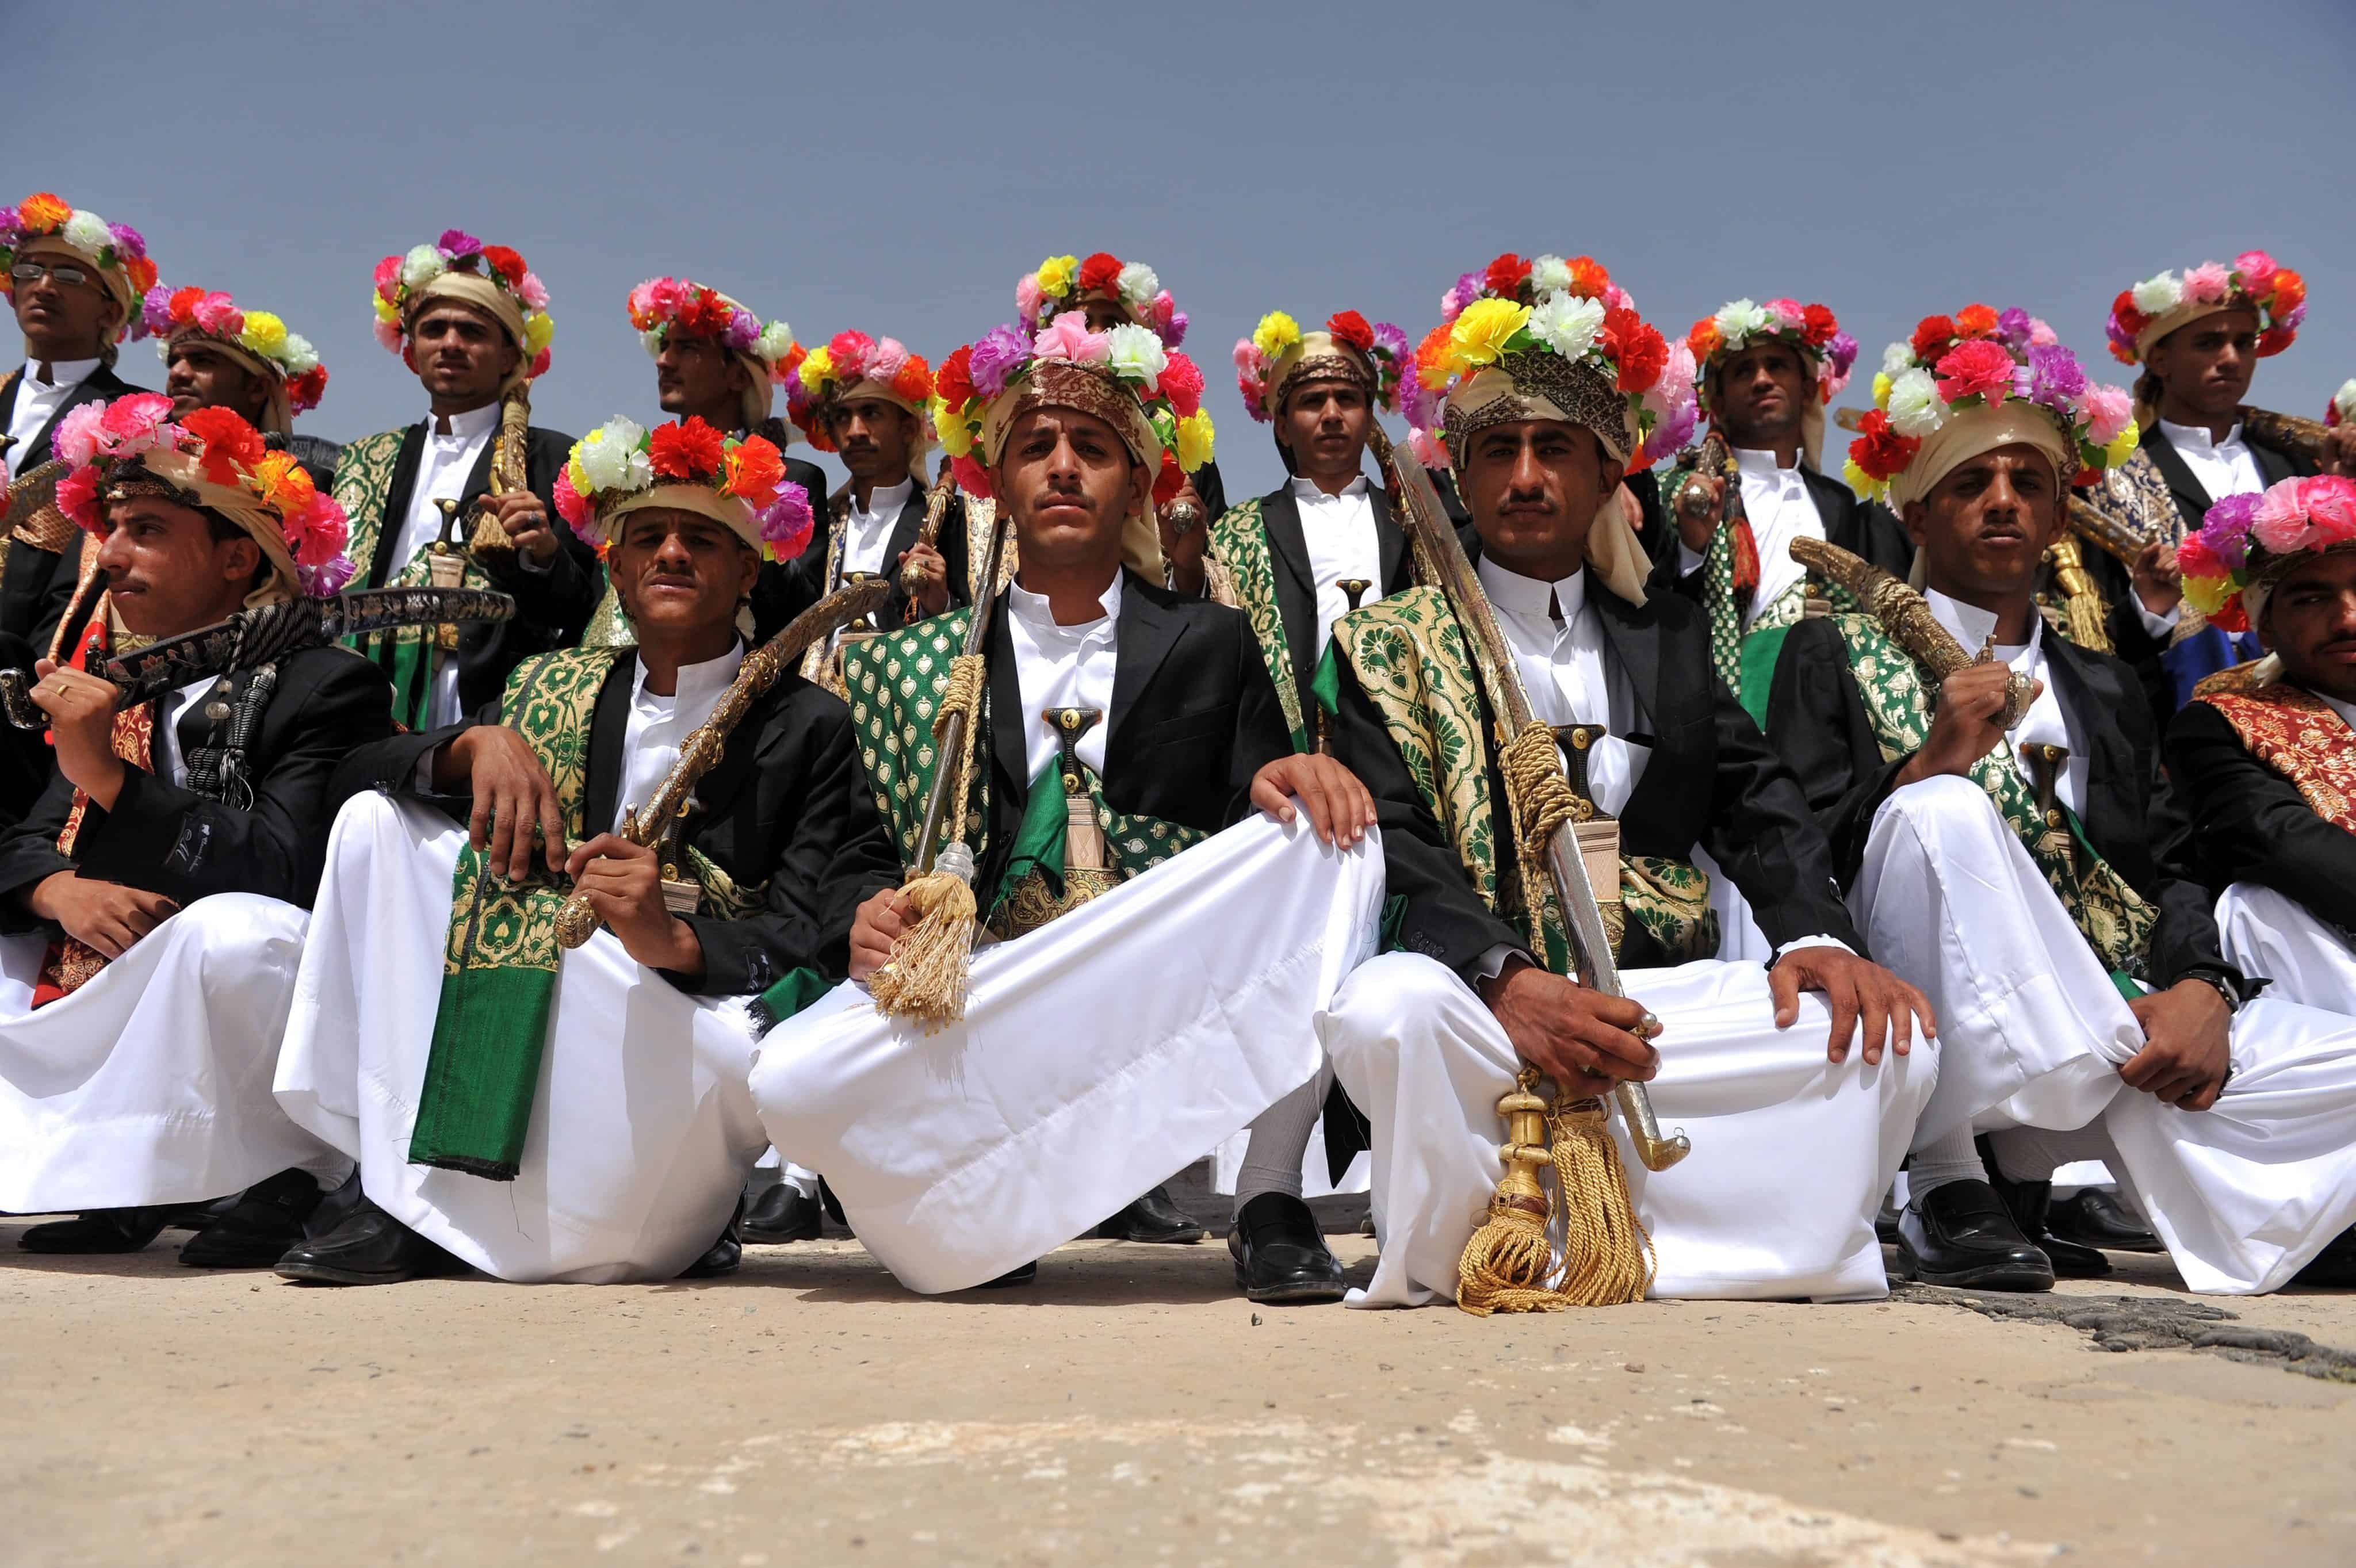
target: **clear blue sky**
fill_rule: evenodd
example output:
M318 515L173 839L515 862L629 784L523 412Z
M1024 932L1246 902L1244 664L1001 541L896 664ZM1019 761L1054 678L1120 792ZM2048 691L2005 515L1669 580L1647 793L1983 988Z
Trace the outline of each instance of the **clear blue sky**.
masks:
M419 417L419 389L369 336L369 275L375 260L456 226L521 251L552 292L554 364L534 393L536 421L578 434L616 413L654 417L652 371L621 309L631 285L668 272L721 286L814 343L846 327L896 336L933 360L1012 314L1012 285L1045 254L1104 250L1152 263L1191 317L1231 495L1266 489L1281 469L1234 392L1228 349L1270 307L1310 319L1346 306L1421 335L1452 277L1504 250L1594 254L1667 333L1738 295L1824 300L1864 346L1865 369L1922 315L1978 300L2042 315L2101 374L2127 379L2101 349L2108 301L2136 278L2260 246L2308 277L2310 313L2298 343L2259 369L2254 401L2311 417L2356 365L2356 209L2345 184L2356 12L2347 0L2278 0L2255 11L2211 4L1749 5L736 5L637 4L146 5L5 6L12 152L0 201L42 188L145 231L166 282L229 288L243 304L276 310L321 349L333 383L302 428L344 439ZM161 364L146 342L124 349L130 379L161 386Z

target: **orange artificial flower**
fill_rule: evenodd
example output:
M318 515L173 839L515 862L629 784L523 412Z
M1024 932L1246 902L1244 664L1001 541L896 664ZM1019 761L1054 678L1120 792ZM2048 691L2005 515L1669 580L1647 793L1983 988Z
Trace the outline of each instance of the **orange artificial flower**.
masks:
M27 234L48 231L60 227L71 217L72 209L63 199L50 192L39 192L27 199L17 209L21 226Z

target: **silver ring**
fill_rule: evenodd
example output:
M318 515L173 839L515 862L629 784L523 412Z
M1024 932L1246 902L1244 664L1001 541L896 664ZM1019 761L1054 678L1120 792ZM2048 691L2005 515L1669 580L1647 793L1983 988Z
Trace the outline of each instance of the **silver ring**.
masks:
M1182 499L1172 504L1167 510L1166 518L1175 535L1183 537L1203 521L1203 510L1194 502Z

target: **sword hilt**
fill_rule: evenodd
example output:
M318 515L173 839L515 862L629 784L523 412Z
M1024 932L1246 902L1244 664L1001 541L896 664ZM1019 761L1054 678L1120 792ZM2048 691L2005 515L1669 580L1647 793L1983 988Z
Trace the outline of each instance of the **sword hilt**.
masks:
M1339 579L1337 585L1346 596L1350 611L1354 612L1360 607L1363 597L1373 585L1371 580L1360 578Z

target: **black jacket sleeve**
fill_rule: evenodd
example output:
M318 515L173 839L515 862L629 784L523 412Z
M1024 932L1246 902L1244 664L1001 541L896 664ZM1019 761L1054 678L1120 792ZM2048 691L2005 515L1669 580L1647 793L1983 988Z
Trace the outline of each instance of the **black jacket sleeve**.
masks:
M1749 902L1762 932L1774 947L1808 936L1831 936L1862 954L1866 948L1842 897L1832 850L1794 773L1721 682L1711 679L1717 764L1709 811L1699 841Z
M1859 869L1873 819L1912 753L1885 762L1850 670L1844 641L1828 620L1803 619L1789 629L1776 665L1766 717L1766 735L1789 768L1829 847L1834 872L1844 887L1853 882Z
M2167 772L2190 818L2185 860L2206 886L2220 890L2236 881L2256 882L2291 898L2356 943L2356 836L2317 813L2291 781L2251 754L2221 712L2197 701L2178 713L2165 739Z
M57 852L57 843L70 812L76 788L52 767L46 786L24 818L0 840L0 934L18 934L41 929L44 923L29 912L25 901L40 881L56 873L75 870L75 864Z
M1259 769L1271 761L1293 754L1290 733L1282 717L1280 700L1247 621L1240 612L1232 612L1237 687L1238 693L1230 753L1229 799L1222 820L1229 826L1241 821L1254 810L1250 798L1250 787Z

